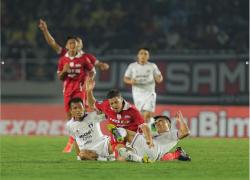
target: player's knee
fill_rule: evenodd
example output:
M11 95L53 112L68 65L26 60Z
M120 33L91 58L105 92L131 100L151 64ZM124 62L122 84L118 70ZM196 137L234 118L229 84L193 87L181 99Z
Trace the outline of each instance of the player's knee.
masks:
M81 152L80 150L79 156L81 159L82 160L95 160L97 158L97 154L91 151L86 150L82 150Z

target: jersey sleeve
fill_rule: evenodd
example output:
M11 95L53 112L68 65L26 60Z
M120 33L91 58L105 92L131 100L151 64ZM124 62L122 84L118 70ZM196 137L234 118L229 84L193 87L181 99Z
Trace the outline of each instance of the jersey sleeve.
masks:
M61 72L63 69L63 65L64 67L63 62L63 58L60 58L58 62L58 64L57 73Z
M68 123L67 121L66 128L66 129L70 136L73 136L75 139L75 136L71 128L71 121L69 121Z
M84 62L83 66L84 64L84 69L88 70L86 71L90 71L94 68L94 64L92 64L92 62L87 53L86 55L85 55L82 57Z
M176 142L179 138L178 137L178 130L172 130L170 133L170 139L172 140L176 140Z
M66 52L67 54L67 49L65 48L61 48L61 51L59 53L59 57L61 57L65 56Z
M157 65L155 64L153 64L153 73L154 77L160 75L161 75L161 73Z
M96 109L100 111L104 112L106 102L104 101L96 101L95 104Z
M132 78L132 65L130 64L127 68L125 72L124 77Z
M92 65L95 65L97 61L96 57L91 54L86 54L86 55L89 59Z

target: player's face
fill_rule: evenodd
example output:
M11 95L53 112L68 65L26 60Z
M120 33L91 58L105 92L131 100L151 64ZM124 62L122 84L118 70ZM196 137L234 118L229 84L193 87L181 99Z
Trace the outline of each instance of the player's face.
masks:
M83 47L83 43L81 38L77 38L77 43L78 41L77 46L77 50L80 51Z
M142 49L140 50L139 51L137 55L138 61L138 62L143 64L148 62L150 55L149 57L149 52L146 50Z
M71 114L73 118L74 116L75 120L80 120L81 118L82 117L83 117L85 110L83 104L80 102L76 103L72 103L71 106Z
M109 103L112 108L115 112L120 112L122 110L123 106L123 101L122 97L118 96L119 97L116 97L109 99Z
M163 118L159 118L155 123L155 127L156 127L158 133L163 133L169 131L170 129L168 122Z
M73 51L77 50L78 46L78 44L76 40L74 39L69 39L67 42L66 47L69 51Z

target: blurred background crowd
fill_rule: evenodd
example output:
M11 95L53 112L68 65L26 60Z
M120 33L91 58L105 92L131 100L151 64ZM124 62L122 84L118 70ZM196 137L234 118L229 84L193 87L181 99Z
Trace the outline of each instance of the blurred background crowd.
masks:
M84 50L95 55L101 60L108 61L111 68L105 75L110 78L106 83L100 78L96 88L103 93L108 89L118 86L130 96L130 89L125 89L120 81L127 64L133 61L139 47L147 47L151 50L152 60L158 64L165 77L164 84L173 83L168 78L169 68L176 66L181 70L182 75L190 84L189 92L196 94L191 88L193 83L200 83L199 79L193 80L193 69L201 64L206 67L216 67L213 74L217 77L213 81L217 85L224 83L223 88L236 90L233 97L229 96L229 102L240 94L244 93L243 101L248 91L248 70L247 65L249 50L249 0L243 0L69 0L43 0L39 1L29 0L1 0L1 60L5 63L1 71L1 79L4 84L2 91L2 96L28 96L36 92L36 96L44 94L46 89L49 94L54 90L53 95L61 94L60 85L56 75L57 67L57 55L47 44L38 26L39 18L43 19L47 22L49 30L52 35L60 45L64 47L67 35L76 35L82 37L84 41ZM227 95L227 93L216 88L216 92L211 92L217 97ZM165 94L169 94L167 85L163 84L161 88ZM228 68L224 74L219 70L222 66ZM203 74L210 76L206 69ZM234 87L228 88L227 82ZM185 72L187 67L191 72ZM222 78L228 78L224 82ZM179 93L175 96L179 99ZM177 58L179 63L175 64ZM185 91L183 98L187 95ZM203 63L210 63L209 66ZM175 83L179 84L178 79ZM99 76L105 77L103 74Z
M145 2L144 0L90 0L68 1L55 0L29 1L28 2L16 0L7 1L7 0L2 1L1 22L2 26L1 33L2 48L9 47L3 50L4 57L20 57L23 52L29 58L44 56L52 57L56 56L52 51L48 51L48 47L43 38L42 34L37 27L39 17L47 21L49 29L57 41L63 46L67 35L75 34L83 38L87 49L98 54L108 54L116 52L128 53L133 52L139 47L145 46L157 53L165 52L170 53L183 52L187 53L195 51L229 51L239 53L247 53L249 48L248 46L249 34L248 28L249 24L248 9L248 0L201 0L149 0Z

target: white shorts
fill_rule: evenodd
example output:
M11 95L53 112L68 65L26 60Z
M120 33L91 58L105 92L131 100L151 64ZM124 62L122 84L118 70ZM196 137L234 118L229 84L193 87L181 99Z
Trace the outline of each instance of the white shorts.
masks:
M142 157L146 154L148 155L148 156L151 160L155 160L159 159L160 154L159 152L159 148L156 144L154 147L149 148L147 144L146 145L146 140L142 134L136 133L131 143L127 145L128 147L133 149L136 154Z
M90 147L86 147L87 150L91 150L95 151L98 155L98 156L103 157L109 157L109 144L110 140L109 136L104 136L102 140L97 142L93 144L92 143ZM80 149L83 150L85 149Z
M139 93L133 94L133 97L134 103L137 109L142 112L142 111L146 111L153 112L155 111L156 101L156 93L152 92L154 93Z

